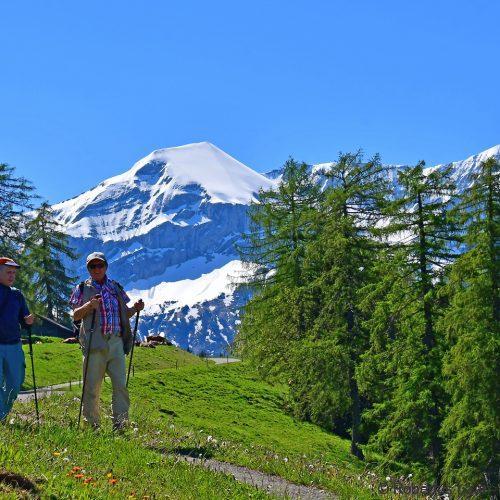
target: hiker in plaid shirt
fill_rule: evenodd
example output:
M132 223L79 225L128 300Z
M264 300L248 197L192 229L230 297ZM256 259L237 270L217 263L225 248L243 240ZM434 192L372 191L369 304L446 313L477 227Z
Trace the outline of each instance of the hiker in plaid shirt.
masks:
M119 283L107 277L108 263L103 253L95 252L88 256L86 262L90 277L75 288L70 299L74 321L80 321L79 340L84 353L83 372L88 363L85 391L83 395L83 413L87 422L94 427L98 427L100 423L99 400L100 388L105 375L109 375L112 385L112 397L113 425L115 429L121 429L127 424L130 403L126 382L126 370L125 355L130 352L133 340L129 318L145 307L141 299L131 307L126 306L131 301ZM94 331L91 336L92 322L95 311Z
M104 335L120 335L121 331L120 313L119 308L119 303L117 295L121 296L122 301L126 304L130 302L130 298L122 288L106 276L103 283L99 283L93 280L92 284L101 296L101 304L99 308L100 319L100 323L102 327L102 331ZM84 288L76 287L73 292L70 299L70 305L74 308L81 307L84 303Z

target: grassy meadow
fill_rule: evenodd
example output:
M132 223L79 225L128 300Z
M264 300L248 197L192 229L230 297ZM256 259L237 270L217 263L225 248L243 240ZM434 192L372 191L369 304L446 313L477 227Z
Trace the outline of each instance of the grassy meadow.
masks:
M216 365L172 347L137 348L133 356L137 367L130 383L131 405L131 427L122 435L111 431L110 406L111 392L108 380L103 385L103 427L98 431L76 430L79 402L79 387L40 401L42 423L39 428L34 422L34 404L16 402L9 423L0 426L0 467L5 471L21 474L31 480L37 492L22 490L25 497L66 498L260 498L268 495L250 486L238 483L233 478L176 460L176 455L212 458L280 476L295 483L320 487L340 498L377 498L375 491L386 486L385 472L381 479L374 468L353 458L349 452L349 442L314 425L295 420L286 411L286 387L270 385L260 380L244 363ZM64 382L73 376L71 363L57 363L67 349L67 358L79 365L82 360L77 346L57 343L35 345L37 377L50 383ZM1 497L19 498L19 489L0 482Z
M36 382L39 387L72 381L77 382L82 378L82 352L78 344L65 344L59 339L51 338L39 343L33 343ZM160 346L156 348L134 348L134 374L143 371L158 370L202 363L201 359L173 346ZM23 389L28 390L33 388L32 376L28 345L23 345L26 361L26 375ZM129 357L127 357L127 370L128 368Z

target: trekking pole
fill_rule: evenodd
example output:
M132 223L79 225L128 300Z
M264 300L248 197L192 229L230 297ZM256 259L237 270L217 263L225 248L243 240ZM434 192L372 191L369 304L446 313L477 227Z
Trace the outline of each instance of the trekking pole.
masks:
M29 344L29 351L31 360L32 372L34 395L36 415L38 426L40 423L39 410L38 405L37 388L35 376L34 359L32 343L32 329L31 325L27 325L28 336Z
M134 348L136 340L136 337L138 326L139 317L140 311L137 311L136 316L133 335L133 341L130 354L130 358L129 365L126 382L126 387L128 388L130 373L132 365Z
M80 403L78 422L77 428L81 427L80 426L81 418L83 406L83 399L85 390L90 353L92 339L92 335L94 331L95 326L95 322L97 310L95 308L93 311L90 332L89 331L87 354L86 352L84 367L84 373L83 380L82 393ZM96 294L94 298L100 298L100 294Z

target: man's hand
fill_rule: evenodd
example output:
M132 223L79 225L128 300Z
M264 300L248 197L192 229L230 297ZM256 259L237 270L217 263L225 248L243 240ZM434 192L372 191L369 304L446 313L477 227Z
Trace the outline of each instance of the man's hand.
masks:
M97 296L92 297L88 303L89 305L90 310L95 310L99 309L101 304L102 300L100 295L95 295Z
M130 318L136 314L140 311L144 309L144 302L141 300L143 299L140 299L134 303L134 305L128 308L128 317Z
M35 316L31 314L29 315L24 317L24 322L28 325L33 325L35 317L33 317Z
M87 302L80 307L74 308L73 313L73 321L77 321L81 320L89 314L99 309L101 302L101 296L98 294L93 297Z
M142 311L144 308L144 303L142 299L139 299L138 301L134 303L134 306L133 306L136 312Z

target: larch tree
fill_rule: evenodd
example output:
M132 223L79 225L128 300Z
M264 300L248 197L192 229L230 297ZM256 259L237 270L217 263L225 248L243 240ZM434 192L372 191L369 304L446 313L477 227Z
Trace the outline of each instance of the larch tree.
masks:
M464 232L465 251L451 267L446 289L451 304L442 319L441 324L447 335L451 347L444 360L443 368L446 386L451 398L448 412L442 426L441 435L445 442L444 478L449 485L458 484L463 488L472 488L486 481L491 493L498 493L500 464L500 307L498 286L499 282L500 250L500 180L499 163L494 157L482 162L478 172L471 176L471 187L462 194L457 210Z
M241 353L267 375L285 376L288 370L290 354L293 342L303 337L306 331L305 298L302 293L304 249L306 242L313 238L315 210L321 197L319 188L310 175L309 167L290 158L284 165L282 177L276 187L259 193L258 201L252 204L249 210L250 228L239 248L241 258L247 265L246 285L254 295L245 306L236 342Z
M0 255L4 255L14 257L18 256L24 243L23 232L24 223L26 222L26 212L32 209L32 204L34 196L34 187L29 181L22 177L16 177L14 168L4 163L0 163L0 218L2 222L0 226Z
M363 394L370 399L371 406L364 416L373 430L369 445L390 460L406 462L439 480L442 458L442 443L439 432L446 403L441 374L441 362L445 346L436 326L442 310L437 292L444 271L456 256L456 230L448 213L454 192L454 186L450 179L450 169L424 171L424 162L413 167L407 167L399 172L399 182L402 188L400 195L390 206L386 223L380 227L378 233L387 237L390 245L377 262L374 282L364 290L364 307L368 309L366 326L371 332L370 347L364 355L358 372Z
M302 415L333 430L350 432L352 454L363 459L360 428L362 407L355 370L362 354L367 349L368 333L363 326L363 315L361 310L359 292L371 279L371 264L380 247L373 236L373 230L381 220L388 189L386 172L378 156L363 163L361 152L340 155L338 160L325 173L330 185L325 194L326 198L320 209L318 236L307 246L305 268L310 296L316 297L312 314L313 320L307 339L296 352L298 369L291 385L291 394Z

